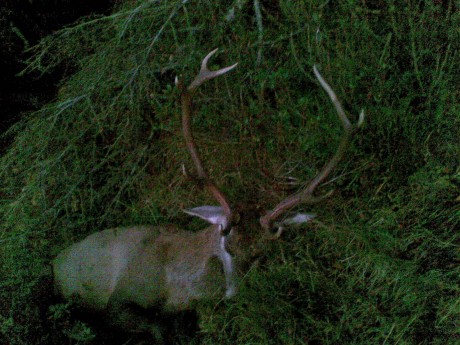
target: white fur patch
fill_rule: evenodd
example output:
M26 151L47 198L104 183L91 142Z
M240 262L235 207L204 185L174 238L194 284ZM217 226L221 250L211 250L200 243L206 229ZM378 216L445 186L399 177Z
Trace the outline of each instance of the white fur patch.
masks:
M230 254L226 251L225 246L226 237L222 236L220 240L220 259L222 260L224 272L226 280L226 292L225 297L230 298L236 294L236 284L234 274L235 276L233 261L233 259Z

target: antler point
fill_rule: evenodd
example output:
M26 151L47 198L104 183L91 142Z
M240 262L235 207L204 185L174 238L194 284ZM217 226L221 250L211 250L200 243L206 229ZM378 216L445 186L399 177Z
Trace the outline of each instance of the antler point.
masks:
M359 115L359 117L357 125L358 128L362 126L364 122L365 118L365 114L364 109L362 109Z

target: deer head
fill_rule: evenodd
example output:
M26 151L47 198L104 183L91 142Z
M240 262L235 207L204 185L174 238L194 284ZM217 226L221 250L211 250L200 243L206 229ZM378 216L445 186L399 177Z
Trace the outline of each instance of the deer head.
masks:
M300 205L309 205L317 203L330 196L333 190L321 195L314 194L317 187L322 184L343 157L353 134L364 122L364 112L361 111L357 124L352 124L346 115L334 91L321 75L316 66L313 66L313 72L317 79L332 101L343 127L344 133L336 152L332 157L317 174L303 189L281 201L271 209L263 212L255 211L256 207L247 207L241 212L235 211L225 195L215 184L209 176L204 167L192 134L190 119L192 115L192 98L196 89L206 81L222 75L232 70L237 64L215 71L210 71L207 66L209 59L218 49L209 53L204 59L199 73L187 88L176 80L176 85L181 89L182 119L183 132L186 144L196 169L196 176L192 176L184 169L185 174L193 179L199 186L203 186L216 200L219 206L204 206L183 210L190 215L199 217L210 223L219 225L222 238L232 253L238 253L235 260L242 262L253 256L264 247L260 244L267 240L271 240L279 238L285 228L294 225L305 223L312 219L315 215L308 213L296 213L292 215L287 215L292 209ZM256 226L260 230L247 229Z

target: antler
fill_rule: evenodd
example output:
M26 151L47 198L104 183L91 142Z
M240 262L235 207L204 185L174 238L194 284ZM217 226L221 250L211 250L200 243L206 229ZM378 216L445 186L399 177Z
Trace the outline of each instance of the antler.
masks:
M237 62L233 65L214 71L209 70L207 64L210 57L216 53L218 49L215 49L208 54L202 61L200 72L186 89L185 91L181 84L176 81L176 85L182 89L181 99L182 107L182 121L183 133L187 147L190 153L197 172L197 178L219 203L223 208L227 221L228 219L227 226L224 226L223 233L227 232L233 216L231 208L225 196L218 188L210 178L204 168L196 145L192 135L190 119L191 119L192 98L195 90L206 81L222 75L230 71L237 66Z
M349 144L351 138L356 129L360 127L364 121L364 111L362 110L359 116L359 121L355 124L351 124L343 109L341 104L336 95L328 83L324 79L319 72L315 65L313 71L320 84L329 96L336 110L344 128L344 134L339 145L337 150L333 156L303 190L292 195L283 200L270 211L265 214L260 220L261 226L269 232L273 222L282 214L288 210L300 204L314 204L330 196L333 190L321 196L315 196L314 192L318 185L322 183L342 158Z

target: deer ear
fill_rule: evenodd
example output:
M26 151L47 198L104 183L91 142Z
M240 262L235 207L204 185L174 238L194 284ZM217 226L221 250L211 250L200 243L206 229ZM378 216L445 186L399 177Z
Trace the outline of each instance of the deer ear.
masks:
M315 214L303 213L298 213L293 216L285 219L280 223L283 225L296 225L305 223L317 216Z
M184 209L183 211L188 214L192 216L196 216L206 221L211 224L216 224L220 225L225 229L228 222L227 218L222 207L218 206L202 206L189 209Z

